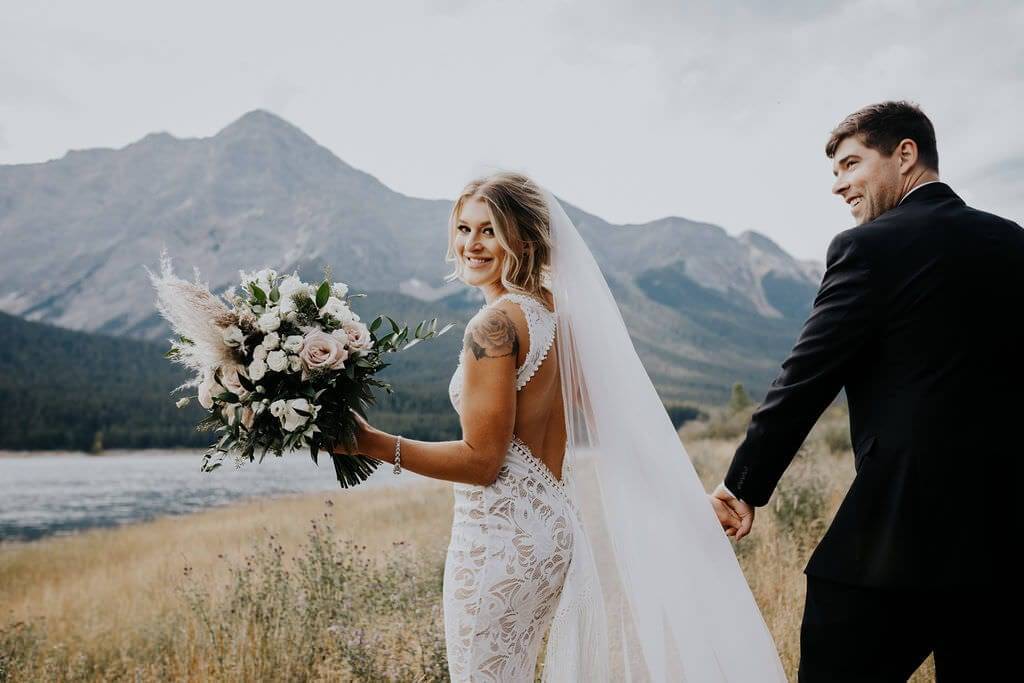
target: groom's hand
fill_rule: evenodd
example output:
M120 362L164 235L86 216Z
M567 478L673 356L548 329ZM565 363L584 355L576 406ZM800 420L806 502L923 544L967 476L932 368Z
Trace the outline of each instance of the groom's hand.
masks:
M733 536L741 526L741 519L732 509L721 500L713 495L709 494L708 498L727 536Z
M750 533L754 521L755 513L754 507L736 498L726 491L723 484L720 484L710 496L729 509L732 514L739 519L738 523L727 525L720 514L719 518L727 535L734 536L737 541Z

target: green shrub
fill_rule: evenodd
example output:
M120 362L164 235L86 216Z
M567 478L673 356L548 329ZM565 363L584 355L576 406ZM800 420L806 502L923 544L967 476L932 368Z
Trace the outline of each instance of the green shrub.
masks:
M664 404L673 425L677 430L686 423L692 421L706 419L708 415L698 407L688 403L671 401Z
M848 425L843 425L835 424L825 428L822 438L830 453L836 454L851 451L852 447L850 432Z
M802 448L795 463L780 481L770 501L776 521L781 531L799 542L815 543L824 530L827 520L827 500L828 482L806 462L806 451Z

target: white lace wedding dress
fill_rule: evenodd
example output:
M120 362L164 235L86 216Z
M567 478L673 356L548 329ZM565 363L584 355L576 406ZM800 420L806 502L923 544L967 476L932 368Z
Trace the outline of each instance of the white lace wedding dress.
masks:
M574 577L581 558L591 556L571 492L571 466L567 457L558 479L524 442L514 435L495 483L488 486L454 484L454 518L444 577L443 601L448 662L452 681L533 682L541 644L556 614L569 613L562 593L572 566ZM529 347L525 363L517 369L516 390L523 389L546 359L555 339L556 316L537 300L509 292L494 302L508 300L522 307L529 329ZM453 406L459 411L463 378L461 362L451 380L449 391Z
M619 308L593 255L558 201L545 191L551 219L552 260L550 272L555 314L532 297L505 295L525 312L530 337L526 361L517 371L517 388L522 389L545 362L558 362L568 441L560 478L556 478L519 438L513 438L496 482L488 487L455 484L455 514L444 579L445 630L451 678L455 681L533 681L539 653L547 632L543 671L545 682L650 681L654 683L783 683L787 680L774 642L700 480L633 345ZM459 411L463 372L457 368L449 389L454 407Z

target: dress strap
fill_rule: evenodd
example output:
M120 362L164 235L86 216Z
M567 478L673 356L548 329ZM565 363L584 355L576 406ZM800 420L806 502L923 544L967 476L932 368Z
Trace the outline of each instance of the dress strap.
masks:
M517 369L517 380L516 385L517 391L523 389L540 367L546 358L554 342L556 327L556 314L549 310L544 303L530 296L512 292L507 292L493 301L491 306L503 300L508 300L518 304L523 311L528 326L529 342L529 349L524 364Z

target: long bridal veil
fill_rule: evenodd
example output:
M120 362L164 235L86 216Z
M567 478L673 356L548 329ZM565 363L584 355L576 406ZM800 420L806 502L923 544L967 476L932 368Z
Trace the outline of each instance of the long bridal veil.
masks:
M654 387L636 353L619 310L593 255L557 200L546 191L553 242L551 282L558 316L557 346L568 435L568 483L577 502L589 543L578 544L551 632L545 657L545 681L620 680L748 683L786 680L774 643L702 485Z

